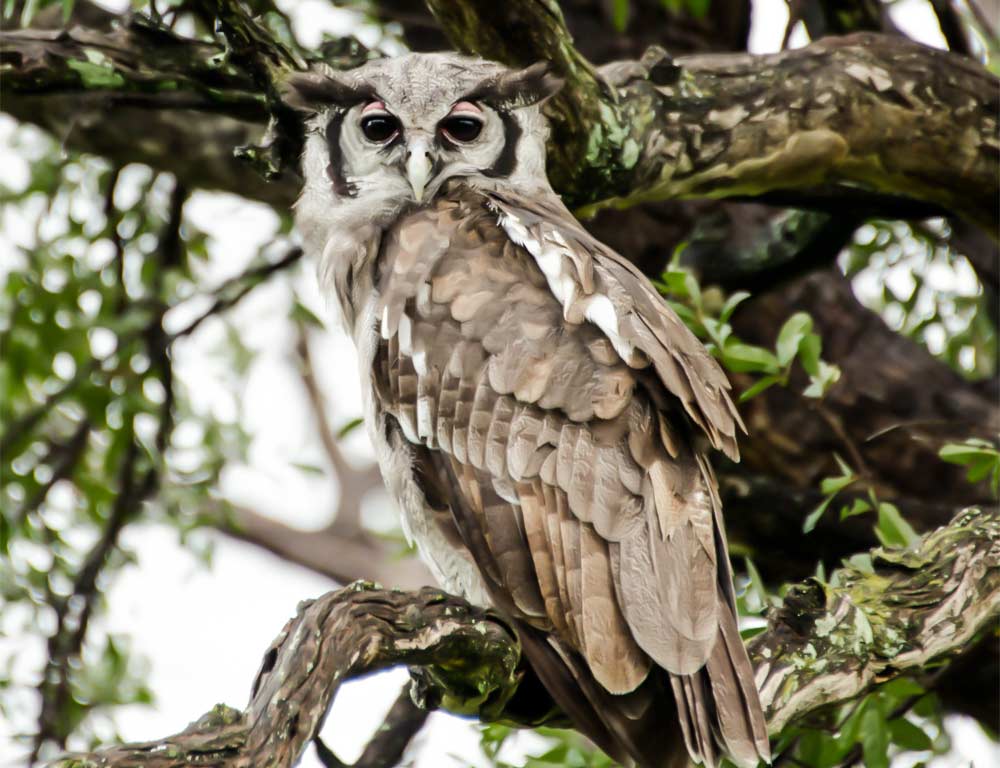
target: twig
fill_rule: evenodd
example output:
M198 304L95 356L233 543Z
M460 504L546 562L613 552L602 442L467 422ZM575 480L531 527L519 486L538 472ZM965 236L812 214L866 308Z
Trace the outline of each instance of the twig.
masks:
M41 505L54 485L61 480L70 476L78 463L86 447L91 428L91 422L85 418L79 424L71 437L64 443L51 445L46 455L39 463L50 464L57 458L56 463L51 467L52 473L48 481L41 485L36 492L13 517L13 526L18 526L29 515Z
M383 722L369 742L359 759L350 765L345 763L317 736L313 739L319 758L326 768L392 768L399 765L405 751L409 744L426 722L429 712L418 707L414 703L409 691L409 686L405 686L388 712Z
M206 320L213 316L231 308L237 304L254 288L271 275L297 262L302 256L303 252L300 247L292 247L287 254L278 261L249 269L240 275L226 281L211 293L216 297L212 305L204 312L181 329L169 335L170 343L191 334ZM233 295L227 295L235 286L240 286Z

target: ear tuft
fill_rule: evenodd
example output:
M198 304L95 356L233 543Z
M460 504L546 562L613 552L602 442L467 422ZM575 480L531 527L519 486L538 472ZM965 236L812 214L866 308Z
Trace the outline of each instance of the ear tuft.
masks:
M496 109L505 110L520 108L543 103L556 94L563 86L564 80L554 74L551 62L541 61L521 70L509 71L487 78L465 98L472 101L483 101Z
M375 91L370 85L353 82L346 77L347 72L333 72L325 73L314 71L292 73L287 77L282 85L282 99L286 104L294 109L305 112L316 112L331 106L345 109L374 97Z

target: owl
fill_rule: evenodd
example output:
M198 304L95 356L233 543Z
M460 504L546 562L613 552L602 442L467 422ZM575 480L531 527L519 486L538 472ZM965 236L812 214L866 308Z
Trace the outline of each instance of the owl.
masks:
M287 101L306 113L307 135L303 157L304 188L294 214L307 251L318 260L322 286L335 300L359 354L367 425L387 486L401 509L403 527L444 588L502 613L518 631L526 659L547 693L574 725L619 762L651 768L696 762L715 767L724 756L745 767L769 759L768 735L751 666L740 636L717 485L707 459L696 447L696 435L736 459L739 422L723 372L635 266L582 229L551 187L544 168L548 127L540 106L562 86L543 62L520 70L452 54L412 54L371 61L351 71L311 71L288 80Z

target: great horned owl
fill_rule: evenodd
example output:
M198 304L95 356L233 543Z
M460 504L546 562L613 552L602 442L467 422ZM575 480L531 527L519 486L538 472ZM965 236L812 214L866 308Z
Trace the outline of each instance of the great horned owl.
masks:
M543 63L515 71L491 62L448 54L414 54L372 61L352 71L296 74L289 83L289 102L309 113L303 165L305 185L295 216L307 250L319 258L323 287L335 296L359 351L368 427L385 480L402 511L403 526L445 588L500 611L517 627L528 662L555 702L581 730L616 759L648 767L682 765L687 757L714 767L724 755L747 767L769 758L768 736L751 667L739 634L717 486L708 462L692 445L696 430L735 459L738 419L724 374L639 271L584 230L553 191L544 172L547 124L540 107L561 85Z

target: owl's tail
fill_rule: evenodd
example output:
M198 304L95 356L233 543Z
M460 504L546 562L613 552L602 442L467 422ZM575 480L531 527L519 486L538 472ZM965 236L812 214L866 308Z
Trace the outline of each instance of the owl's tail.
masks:
M556 640L521 624L518 628L525 656L547 691L577 729L618 762L640 768L682 768L690 759L709 768L716 768L724 756L743 768L751 768L771 759L766 724L760 710L752 670L737 629L735 616L723 610L717 642L705 667L691 675L673 675L655 667L648 678L635 692L622 696L610 694L596 682L583 659Z
M752 768L763 762L770 762L770 749L766 724L760 707L752 669L737 628L735 615L722 610L718 637L706 665L694 675L669 675L680 725L688 752L695 761L710 767L717 766L725 756L741 768Z

